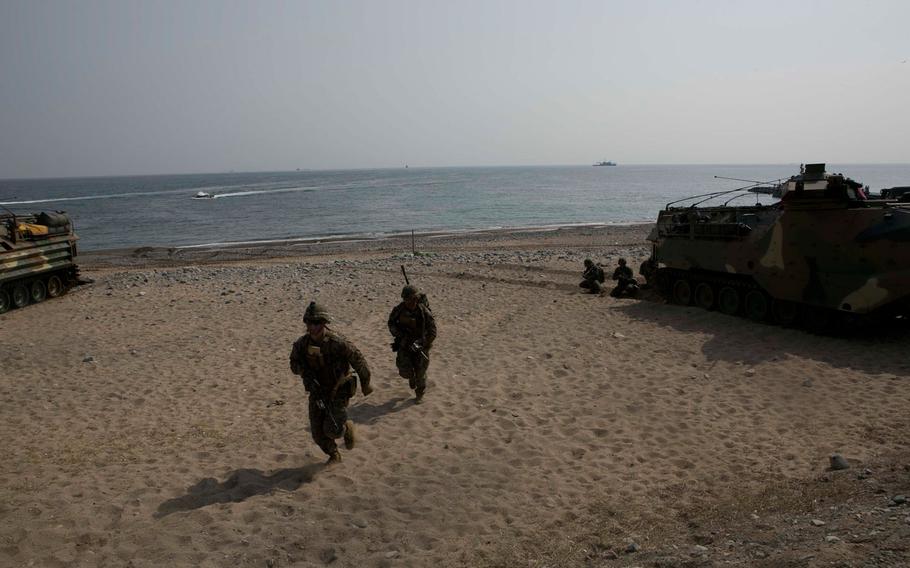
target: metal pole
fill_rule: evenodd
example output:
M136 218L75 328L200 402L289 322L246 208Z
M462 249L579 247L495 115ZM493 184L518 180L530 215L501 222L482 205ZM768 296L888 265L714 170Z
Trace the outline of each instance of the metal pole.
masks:
M412 250L412 255L416 256L416 250L414 232L413 228L411 232Z

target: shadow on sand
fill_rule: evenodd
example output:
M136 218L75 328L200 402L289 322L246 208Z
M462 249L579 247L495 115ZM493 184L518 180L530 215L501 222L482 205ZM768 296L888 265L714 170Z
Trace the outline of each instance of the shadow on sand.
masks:
M265 495L277 490L294 491L304 484L312 481L316 473L325 468L325 464L319 463L297 468L279 470L269 476L257 469L238 469L231 473L222 483L213 478L205 478L187 490L187 494L162 502L154 516L156 518L162 518L175 512L188 511L219 503L240 502L257 495Z
M645 300L626 302L614 308L634 319L649 322L684 332L694 332L708 337L700 340L701 350L709 361L719 360L755 364L786 356L799 356L825 363L837 368L850 368L872 373L910 374L910 363L904 355L907 342L910 337L910 320L896 320L872 327L866 327L835 336L814 334L808 331L754 322L744 318L725 315L715 311L706 311L696 307L686 307Z
M349 414L351 418L355 423L372 425L384 416L398 412L414 406L414 399L406 397L397 397L380 404L374 404L369 402L363 401L349 409Z

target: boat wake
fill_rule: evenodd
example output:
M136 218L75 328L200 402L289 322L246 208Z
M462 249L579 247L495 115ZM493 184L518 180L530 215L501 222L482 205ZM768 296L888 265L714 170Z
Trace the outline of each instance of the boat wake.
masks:
M185 195L188 189L192 192L192 188L144 192L129 192L109 194L48 198L25 200L1 201L0 205L11 206L64 202L100 200L175 194ZM325 188L310 186L303 187L290 187L270 189L260 189L237 191L222 193L212 193L208 191L199 191L190 197L194 199L217 199L229 197L239 197L264 194L309 191L314 191ZM215 188L204 188L210 190Z
M278 193L285 193L311 191L319 189L315 187L296 187L292 188L269 189L255 190L248 190L225 193L213 194L212 197L217 199L229 197L240 197L254 195Z
M0 205L17 205L60 202L111 199L124 198L140 196L163 195L178 193L183 193L185 190L168 190L164 191L138 192L82 196L49 198L29 200L23 200L0 202Z

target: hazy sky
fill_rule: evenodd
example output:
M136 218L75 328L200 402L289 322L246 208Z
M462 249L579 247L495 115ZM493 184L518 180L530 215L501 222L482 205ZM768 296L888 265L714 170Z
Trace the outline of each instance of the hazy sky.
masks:
M92 1L0 0L0 178L59 176L417 166L586 164L603 158L624 163L687 163L910 162L910 1L603 1L599 2L475 1Z

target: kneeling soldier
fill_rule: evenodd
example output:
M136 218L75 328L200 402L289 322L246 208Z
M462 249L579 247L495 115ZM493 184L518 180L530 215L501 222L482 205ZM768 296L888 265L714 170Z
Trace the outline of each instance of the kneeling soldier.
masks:
M590 259L585 259L584 264L585 268L583 272L583 279L579 286L589 291L588 292L593 294L602 292L602 284L605 279L604 273L601 267L597 265Z
M360 351L345 338L326 327L330 320L328 313L321 305L311 301L303 317L308 332L294 343L290 356L290 367L293 373L302 377L303 384L309 395L309 419L313 439L329 457L328 464L340 462L341 458L335 439L343 436L347 450L355 446L354 424L347 416L347 407L350 399L357 391L357 378L351 371L352 366L359 377L361 389L365 397L374 390L370 387L370 370Z
M626 260L620 257L617 268L613 271L612 280L617 281L617 285L613 289L610 294L613 297L619 297L625 293L633 293L637 292L638 287L632 271L627 265Z

